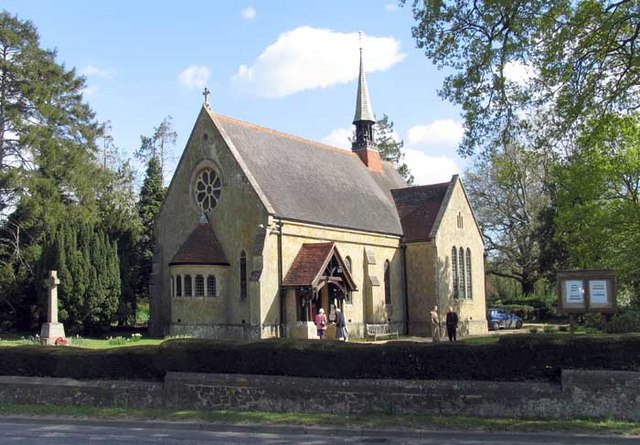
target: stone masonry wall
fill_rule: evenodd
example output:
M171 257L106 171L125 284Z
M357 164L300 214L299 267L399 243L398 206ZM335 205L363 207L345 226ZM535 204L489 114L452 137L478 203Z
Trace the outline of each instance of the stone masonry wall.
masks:
M16 377L0 377L0 404L58 404L111 407L258 410L262 411L366 414L370 413L456 415L483 417L549 418L604 418L640 420L640 372L594 371L565 370L560 384L536 382L419 381L397 380L357 380L323 379L269 376L183 373L168 373L163 383L120 381L79 381L71 379Z

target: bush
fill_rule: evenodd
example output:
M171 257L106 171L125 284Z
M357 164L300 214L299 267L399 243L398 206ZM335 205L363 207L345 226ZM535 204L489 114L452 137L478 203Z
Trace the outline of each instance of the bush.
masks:
M0 375L11 375L74 378L84 380L136 380L161 381L168 371L231 374L250 374L349 379L413 379L430 380L447 379L496 381L557 380L562 369L603 369L640 371L640 335L609 336L523 335L502 336L497 343L480 345L460 343L447 343L435 344L408 342L389 342L383 345L362 344L327 341L285 339L254 341L233 341L190 339L171 340L156 346L136 346L103 350L90 350L71 347L20 346L0 348Z
M610 333L623 333L640 332L640 309L636 307L624 307L616 315L615 313L606 326L606 331Z

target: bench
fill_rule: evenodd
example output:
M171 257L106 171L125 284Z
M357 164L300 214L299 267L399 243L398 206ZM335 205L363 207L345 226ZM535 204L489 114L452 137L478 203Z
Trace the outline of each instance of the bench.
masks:
M366 329L367 337L373 337L377 341L379 337L391 337L395 336L397 340L399 338L399 334L397 330L392 330L389 324L366 324Z

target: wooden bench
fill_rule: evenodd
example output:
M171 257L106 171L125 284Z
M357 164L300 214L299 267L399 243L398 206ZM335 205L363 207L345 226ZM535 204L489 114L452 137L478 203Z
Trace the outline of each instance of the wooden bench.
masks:
M395 336L397 340L399 338L399 334L397 330L392 330L389 324L366 324L366 329L367 337L373 337L375 341L380 337L391 337Z

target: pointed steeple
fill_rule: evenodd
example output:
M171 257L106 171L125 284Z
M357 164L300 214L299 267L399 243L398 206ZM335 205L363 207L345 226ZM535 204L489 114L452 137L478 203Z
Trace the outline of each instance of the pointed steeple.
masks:
M362 48L360 45L360 63L358 87L356 102L356 109L353 124L356 124L361 121L365 121L375 123L374 115L372 109L363 65Z
M356 128L356 133L355 138L352 143L352 151L358 154L362 161L371 170L378 171L382 171L382 167L379 153L377 149L374 137L373 128L375 120L369 96L363 64L362 45L361 41L362 37L360 32L360 61L359 76L356 103L356 109L353 123Z

